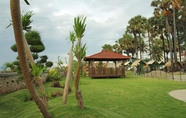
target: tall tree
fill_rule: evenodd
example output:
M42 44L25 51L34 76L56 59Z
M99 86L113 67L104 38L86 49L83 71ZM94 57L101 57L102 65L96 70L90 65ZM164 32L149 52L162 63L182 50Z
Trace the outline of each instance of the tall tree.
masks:
M161 50L162 46L163 45L158 45L161 44L161 39L155 38L154 41L153 50L154 48L155 58L156 61L161 61L162 57L163 57L162 52L162 48Z
M133 58L135 51L134 36L133 38L131 34L125 34L127 33L123 34L123 37L118 39L119 40L115 42L119 43L120 48L118 49L123 49L121 50L125 52L123 53L126 53L129 57L129 53L130 55L131 53Z
M76 39L75 34L74 32L70 32L70 38L69 39L72 44L71 49L70 47L69 58L68 71L65 84L63 95L63 104L66 104L67 100L67 98L69 90L70 85L70 81L72 77L73 72L72 74L73 62L73 51L75 39Z
M10 0L10 8L12 20L14 33L16 43L21 67L23 76L25 80L25 82L30 93L36 104L45 118L51 118L51 114L50 114L45 106L39 97L36 90L35 89L34 84L33 86L33 81L29 66L28 65L24 44L24 38L22 24L21 20L20 7L20 0Z
M33 12L32 11L28 11L27 13L21 16L22 25L23 29L23 31L27 31L26 32L24 36L24 45L26 53L26 55L31 65L31 66L35 65L34 59L33 56L34 54L36 58L38 56L37 54L38 52L42 52L45 48L41 40L39 33L36 31L31 31L31 27L30 25L32 22L31 17L33 16ZM41 87L40 88L44 87L41 79L37 79L39 80L37 81L39 86L43 86ZM45 96L41 96L45 98L42 100L46 100L44 102L47 108L48 106L47 97ZM11 22L7 27L11 26L12 24ZM42 93L41 91L42 95L44 91L44 94L46 94L44 90ZM34 52L32 56L32 54L31 51ZM28 39L25 38L26 35ZM16 51L18 50L14 50L12 51ZM40 81L42 82L39 82Z
M85 21L86 21L86 17L82 16L78 16L74 18L74 23L73 27L77 38L78 40L78 44L77 42L78 48L78 66L76 71L75 80L75 95L78 102L78 106L80 109L84 109L84 105L82 95L81 90L79 90L80 73L81 65L81 40L84 35L85 30L86 26Z
M137 40L142 38L140 37L143 36L144 36L145 32L145 27L147 18L146 20L146 18L141 16L142 15L138 15L134 17L129 20L126 32L131 33L134 35L135 42L136 50L135 48L136 52L136 59L140 58L138 57L138 53L140 45L139 40ZM137 34L138 36L138 37L137 39Z
M153 0L151 4L151 6L156 7L154 13L155 16L157 17L161 17L161 16L165 17L166 21L166 32L165 36L166 36L169 42L168 41L170 50L171 69L173 69L173 56L172 51L173 47L172 42L170 31L171 27L170 29L170 23L168 18L172 17L172 10L170 8L170 4L166 1L168 0L161 0L163 1L157 0Z

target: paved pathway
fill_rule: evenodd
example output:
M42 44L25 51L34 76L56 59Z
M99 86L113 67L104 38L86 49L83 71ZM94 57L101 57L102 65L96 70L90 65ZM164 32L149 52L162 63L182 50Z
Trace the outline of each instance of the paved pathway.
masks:
M186 89L181 89L183 90L176 90L169 92L169 95L179 100L186 102Z

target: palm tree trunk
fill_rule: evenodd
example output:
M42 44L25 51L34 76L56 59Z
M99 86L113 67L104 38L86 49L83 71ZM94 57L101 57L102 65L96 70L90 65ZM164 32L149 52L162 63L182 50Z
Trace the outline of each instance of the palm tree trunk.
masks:
M80 76L81 62L81 39L78 39L78 65L75 78L75 95L78 102L78 106L80 109L84 109L84 105L82 95L80 90L79 89L79 84Z
M149 54L150 52L150 60L152 60L152 56L151 53L152 55L152 51L151 48L152 50L150 43L151 42L151 38L150 31L148 31L148 43L150 51Z
M28 46L28 44L24 35L24 45L27 57L31 64L31 65L35 64L33 57L30 50Z
M44 87L44 86L41 79L43 78L38 78L37 82L40 87L41 95L42 93L42 98L43 102L48 109L48 101ZM32 55L30 50L28 46L28 44L24 35L24 41L23 39L24 43L24 46L26 54L27 57L30 62L30 63L32 67L35 63Z
M165 40L163 34L161 34L162 45L163 49L164 61L165 62L166 62L165 51Z
M39 86L41 93L41 97L46 108L48 108L48 101L44 87L42 82L42 78L38 77L36 79L37 83Z
M176 43L176 27L175 14L175 8L173 8L173 21L174 31L173 35L174 39L173 37L174 47L174 57L175 63L173 69L174 67L177 71L178 67L177 62L178 61L177 56Z
M169 42L170 52L171 63L172 77L173 81L174 80L173 73L173 60L172 47L172 41L170 35L170 31L169 26L168 17L166 17L166 22L168 35Z
M72 77L72 73L73 59L73 54L72 50L73 52L74 43L72 43L72 46L70 50L69 56L69 60L68 71L66 80L65 85L64 91L63 94L63 104L66 104L67 102L67 98L69 90L70 85L70 81Z
M35 89L34 84L33 86L33 81L29 66L28 66L24 45L24 41L23 43L24 38L23 34L21 18L20 9L20 0L10 0L10 8L11 14L13 25L14 32L16 44L17 46L18 54L20 62L20 64L22 71L23 76L25 80L25 82L30 93L30 94L34 100L36 104L45 118L51 118L51 114L50 114L45 106L39 97L36 90Z
M136 59L138 59L138 40L136 34L137 33L134 33L135 43L135 49L136 55Z

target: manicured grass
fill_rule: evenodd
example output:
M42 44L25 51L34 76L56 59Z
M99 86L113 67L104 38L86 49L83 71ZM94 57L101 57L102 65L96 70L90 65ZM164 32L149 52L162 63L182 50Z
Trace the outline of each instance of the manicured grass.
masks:
M85 110L80 110L77 106L77 102L74 95L74 88L72 83L72 93L69 94L68 100L66 105L62 105L62 97L53 98L49 100L49 112L52 114L53 118L96 118L157 118L185 118L186 114L186 103L183 102L171 97L168 93L173 90L182 89L186 89L186 82L177 82L169 80L155 79L139 76L134 76L128 72L126 78L119 78L97 79L91 79L87 77L83 78L83 76L80 81L80 88L82 91L85 106ZM23 89L12 93L0 95L0 109L1 113L0 118L42 118L42 115L33 101L24 102L25 95L29 95L27 89ZM45 83L45 88L49 93L58 91L63 89L50 87L51 83ZM62 79L61 83L65 83Z

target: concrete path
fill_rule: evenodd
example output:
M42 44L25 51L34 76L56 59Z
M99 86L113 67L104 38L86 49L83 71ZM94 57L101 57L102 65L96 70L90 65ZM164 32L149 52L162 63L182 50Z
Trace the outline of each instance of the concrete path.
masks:
M186 102L186 89L181 89L183 90L176 90L169 92L169 95L179 100Z

